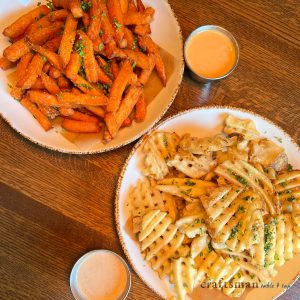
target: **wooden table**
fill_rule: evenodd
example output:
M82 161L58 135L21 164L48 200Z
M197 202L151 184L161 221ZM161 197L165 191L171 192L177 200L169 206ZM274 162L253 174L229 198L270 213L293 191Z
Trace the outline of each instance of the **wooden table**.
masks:
M114 195L120 170L134 143L112 152L96 155L67 155L47 150L32 143L23 138L1 119L0 124L0 166L1 232L0 299L11 300L73 299L69 287L69 274L74 263L81 255L90 250L103 248L110 249L124 256L115 230L113 206ZM234 106L249 109L271 119L283 128L299 143L300 139L300 50L299 26L300 8L298 0L267 1L225 0L169 0L182 28L184 39L193 29L202 24L214 24L222 26L232 32L240 44L241 56L239 66L229 78L212 85L202 85L193 81L185 73L182 84L175 101L165 117L187 108L213 104ZM159 299L156 295L132 272L133 282L129 299ZM279 299L300 299L299 282Z

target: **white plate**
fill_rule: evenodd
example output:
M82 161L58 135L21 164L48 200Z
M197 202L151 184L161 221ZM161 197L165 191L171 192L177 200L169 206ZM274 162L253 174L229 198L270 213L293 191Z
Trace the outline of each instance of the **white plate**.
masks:
M295 168L300 168L300 149L290 136L272 122L260 116L249 111L226 107L203 107L185 111L166 120L157 126L154 130L174 131L180 135L186 133L190 133L194 136L203 137L211 136L221 131L223 127L225 117L229 114L240 118L253 120L262 136L266 137L276 143L285 148L290 163ZM138 244L130 235L126 229L126 223L130 216L127 196L131 186L135 185L139 179L143 177L141 173L142 159L143 158L141 146L145 137L136 144L124 165L119 179L115 203L115 215L118 233L124 251L133 268L143 281L153 290L164 299L170 296L171 291L170 286L167 280L161 280L157 274L146 263L143 259ZM297 255L294 259L287 262L284 266L280 268L278 274L273 280L275 284L276 288L261 288L252 290L242 299L253 300L262 299L266 300L275 298L281 294L286 288L282 287L282 283L288 285L293 283L300 271L300 255ZM228 299L222 293L214 291L208 295L207 291L198 289L192 299ZM279 282L279 288L276 287Z
M11 73L11 69L5 72L0 71L0 92L1 98L0 113L5 120L17 131L22 135L35 143L48 148L62 152L83 154L104 152L121 147L137 139L150 129L163 115L172 103L177 93L181 81L184 68L183 53L183 46L181 30L174 14L170 6L166 0L144 0L145 5L155 8L155 18L151 26L153 40L162 48L168 51L176 59L175 68L172 74L168 79L167 86L163 89L149 105L146 120L141 123L135 123L129 128L122 129L114 140L107 144L93 141L89 147L80 148L76 144L72 143L54 129L46 133L34 118L17 101L13 100L9 93L7 74ZM0 33L7 26L21 15L32 9L36 5L38 1L28 0L15 0L13 1L0 1ZM9 45L7 38L0 34L0 52Z

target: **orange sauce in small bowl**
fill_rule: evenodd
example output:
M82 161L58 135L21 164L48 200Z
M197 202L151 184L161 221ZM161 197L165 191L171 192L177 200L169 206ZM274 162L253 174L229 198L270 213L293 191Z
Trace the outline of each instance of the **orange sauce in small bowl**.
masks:
M187 43L185 53L186 60L191 70L195 73L202 77L210 79L222 77L228 73L235 66L237 59L237 55L233 41L226 35L220 31L212 30L205 30L194 34Z

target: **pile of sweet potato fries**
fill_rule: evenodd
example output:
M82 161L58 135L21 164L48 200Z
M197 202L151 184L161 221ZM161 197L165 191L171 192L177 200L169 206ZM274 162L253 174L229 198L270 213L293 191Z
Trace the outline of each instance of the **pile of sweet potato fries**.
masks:
M46 131L52 128L53 120L58 116L63 118L61 125L67 131L79 133L96 133L103 132L103 141L109 141L115 137L121 127L130 126L133 121L142 122L146 115L146 102L144 97L143 88L154 68L163 84L166 85L166 76L164 64L158 49L150 36L151 31L150 24L154 18L154 9L143 5L142 0L54 0L47 1L47 5L38 4L36 8L22 16L4 30L3 34L10 39L12 44L4 50L3 56L0 60L0 67L5 70L16 66L16 84L11 87L11 95L21 103L37 120Z

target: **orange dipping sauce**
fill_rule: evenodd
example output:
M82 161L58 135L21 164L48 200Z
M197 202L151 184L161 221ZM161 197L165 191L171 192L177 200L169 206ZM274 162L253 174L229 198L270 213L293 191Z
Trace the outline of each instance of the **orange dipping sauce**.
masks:
M204 30L206 31L201 31L190 38L186 48L186 59L189 65L193 72L203 77L208 78L216 78L221 77L230 71L234 65L236 61L236 53L234 45L230 38L223 33L218 31L210 30Z

